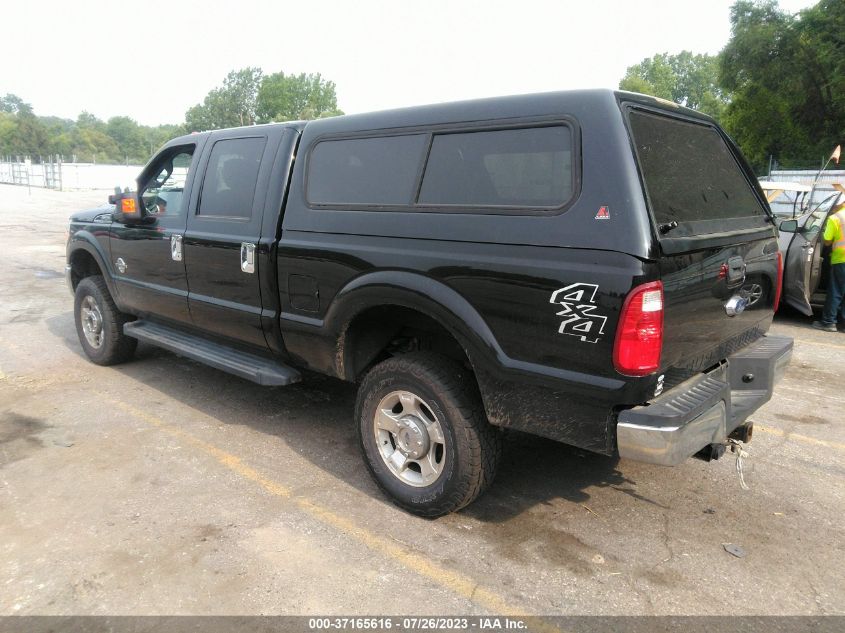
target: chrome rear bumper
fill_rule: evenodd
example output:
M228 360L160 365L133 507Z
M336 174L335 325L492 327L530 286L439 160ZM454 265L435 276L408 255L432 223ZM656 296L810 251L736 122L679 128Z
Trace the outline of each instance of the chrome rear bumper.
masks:
M771 398L775 384L781 379L791 358L793 346L791 337L764 337L729 357L724 364L708 373L695 376L665 393L647 405L632 408L619 413L617 428L617 446L619 454L623 458L670 466L679 464L709 444L723 442L731 432Z

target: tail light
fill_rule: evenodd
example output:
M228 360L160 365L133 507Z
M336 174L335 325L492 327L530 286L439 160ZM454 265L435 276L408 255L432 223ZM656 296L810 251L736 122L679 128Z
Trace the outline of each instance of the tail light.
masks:
M662 348L664 306L662 281L647 283L634 288L627 297L623 305L616 334L613 356L614 366L620 374L632 376L643 376L658 370Z
M775 286L774 301L773 309L776 313L779 307L781 298L783 281L783 259L782 254L779 250L777 253L777 274Z

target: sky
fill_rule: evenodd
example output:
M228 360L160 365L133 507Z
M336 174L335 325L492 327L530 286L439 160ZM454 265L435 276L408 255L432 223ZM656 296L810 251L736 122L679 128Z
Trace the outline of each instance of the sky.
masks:
M718 53L730 37L729 12L733 0L599 0L424 1L328 0L291 2L250 0L206 1L51 0L4 3L0 35L0 94L13 93L32 105L36 113L74 119L85 109L103 120L124 114L145 125L183 122L186 109L196 104L232 70L257 65L266 73L318 73L335 82L339 108L350 113L490 96L583 88L616 88L627 67L660 52ZM815 4L817 0L779 0L782 9L793 13Z

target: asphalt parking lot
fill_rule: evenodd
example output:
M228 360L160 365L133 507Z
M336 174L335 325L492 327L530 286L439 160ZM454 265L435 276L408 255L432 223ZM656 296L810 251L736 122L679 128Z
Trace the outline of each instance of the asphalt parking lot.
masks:
M743 491L731 457L709 464L692 459L675 470L606 458L527 436L508 436L502 468L490 492L464 511L431 522L411 516L390 505L370 480L359 455L352 420L355 387L316 375L288 388L265 388L144 345L133 362L110 369L88 363L76 339L70 297L63 280L65 231L70 212L103 204L106 192L63 193L0 185L0 614L324 614L799 615L845 614L845 528L845 374L845 335L812 331L809 319L788 312L777 317L772 332L795 337L794 359L773 400L752 416L755 432ZM740 546L743 558L727 553L725 543Z

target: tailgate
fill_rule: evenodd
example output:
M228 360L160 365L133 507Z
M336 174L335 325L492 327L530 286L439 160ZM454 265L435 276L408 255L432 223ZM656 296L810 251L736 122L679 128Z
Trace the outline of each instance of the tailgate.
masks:
M712 121L649 108L630 107L627 111L630 130L652 220L659 245L660 270L664 288L664 340L661 364L668 386L709 367L761 336L771 323L779 272L776 232L766 203L756 186L756 180L735 147Z
M777 273L777 249L774 237L685 255L667 256L661 263L664 287L664 341L662 365L667 370L683 368L689 371L667 374L667 387L693 373L706 369L760 337L769 327L773 314L773 302ZM739 312L731 315L730 302L742 303L737 298L747 303ZM730 278L732 267L736 267L734 279Z

